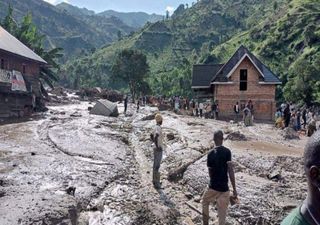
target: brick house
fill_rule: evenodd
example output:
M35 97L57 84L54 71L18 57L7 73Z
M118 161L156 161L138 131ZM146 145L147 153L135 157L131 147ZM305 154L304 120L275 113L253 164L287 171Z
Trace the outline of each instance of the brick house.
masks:
M40 71L40 67L45 65L46 61L44 60L30 49L13 36L0 26L0 118L4 117L21 116L26 114L26 111L30 111L36 100L40 98L41 96L39 77Z
M233 107L238 101L242 110L250 99L253 103L254 117L259 120L273 120L276 109L275 94L276 86L282 83L276 75L247 49L242 45L225 64L207 65L194 65L193 70L192 88L198 97L199 98L213 98L219 105L219 116L225 118L233 118L234 114Z

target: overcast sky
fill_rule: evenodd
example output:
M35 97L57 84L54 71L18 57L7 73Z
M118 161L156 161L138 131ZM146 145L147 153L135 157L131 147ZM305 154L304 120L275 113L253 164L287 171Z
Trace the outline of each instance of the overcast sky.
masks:
M164 15L166 10L168 10L172 13L180 4L184 4L188 3L190 6L192 2L196 2L196 0L44 0L52 4L57 4L61 2L66 2L79 7L85 7L94 11L99 12L111 9L118 11L125 12L136 12L140 11L150 13L155 13L159 14Z

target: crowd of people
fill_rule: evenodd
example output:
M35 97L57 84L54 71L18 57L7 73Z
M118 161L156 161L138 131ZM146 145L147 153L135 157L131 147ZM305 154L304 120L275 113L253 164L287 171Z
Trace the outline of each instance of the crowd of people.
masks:
M291 103L283 103L277 110L275 114L275 124L277 128L285 128L289 127L293 128L296 132L304 131L309 137L313 135L313 134L317 129L316 124L315 111L310 108L308 109L307 107L297 108Z

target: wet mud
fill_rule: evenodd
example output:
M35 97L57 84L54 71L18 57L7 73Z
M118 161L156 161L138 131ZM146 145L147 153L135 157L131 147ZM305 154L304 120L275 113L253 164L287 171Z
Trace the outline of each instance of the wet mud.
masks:
M304 199L306 191L306 181L303 175L302 154L307 138L302 135L299 139L287 140L281 137L281 132L268 124L257 124L252 127L246 127L221 121L210 120L178 115L168 111L161 112L164 118L163 129L166 147L161 167L162 190L154 190L152 183L152 165L153 153L150 135L155 123L152 119L158 108L142 107L137 114L133 105L130 105L128 115L121 114L116 118L90 115L87 109L92 105L88 101L75 104L51 106L48 112L36 118L24 122L0 125L0 224L88 224L92 225L111 224L201 224L201 196L208 183L208 175L206 165L206 155L213 146L212 139L212 130L222 129L226 136L225 145L231 149L236 167L236 179L241 203L230 207L227 219L230 224L277 224L294 207ZM211 222L216 221L214 207L211 211ZM121 104L118 111L124 111Z

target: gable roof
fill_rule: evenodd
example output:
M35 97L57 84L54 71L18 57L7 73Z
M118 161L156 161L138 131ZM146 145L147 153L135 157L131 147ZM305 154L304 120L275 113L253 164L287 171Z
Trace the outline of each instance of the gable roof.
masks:
M220 81L227 81L227 80L242 61L247 57L253 64L259 72L262 77L263 77L264 83L281 84L281 82L277 76L271 72L271 70L267 67L257 58L251 53L248 49L241 45L239 48L224 66L220 68L216 75L212 78L211 82L213 82L217 80Z
M200 65L195 65L194 64L193 69L192 88L209 88L211 85L211 80L215 74L216 74L223 65L223 64L208 65L204 65L198 64Z
M4 28L0 26L0 50L3 50L22 57L41 63L46 64L47 62L29 48L4 29Z

